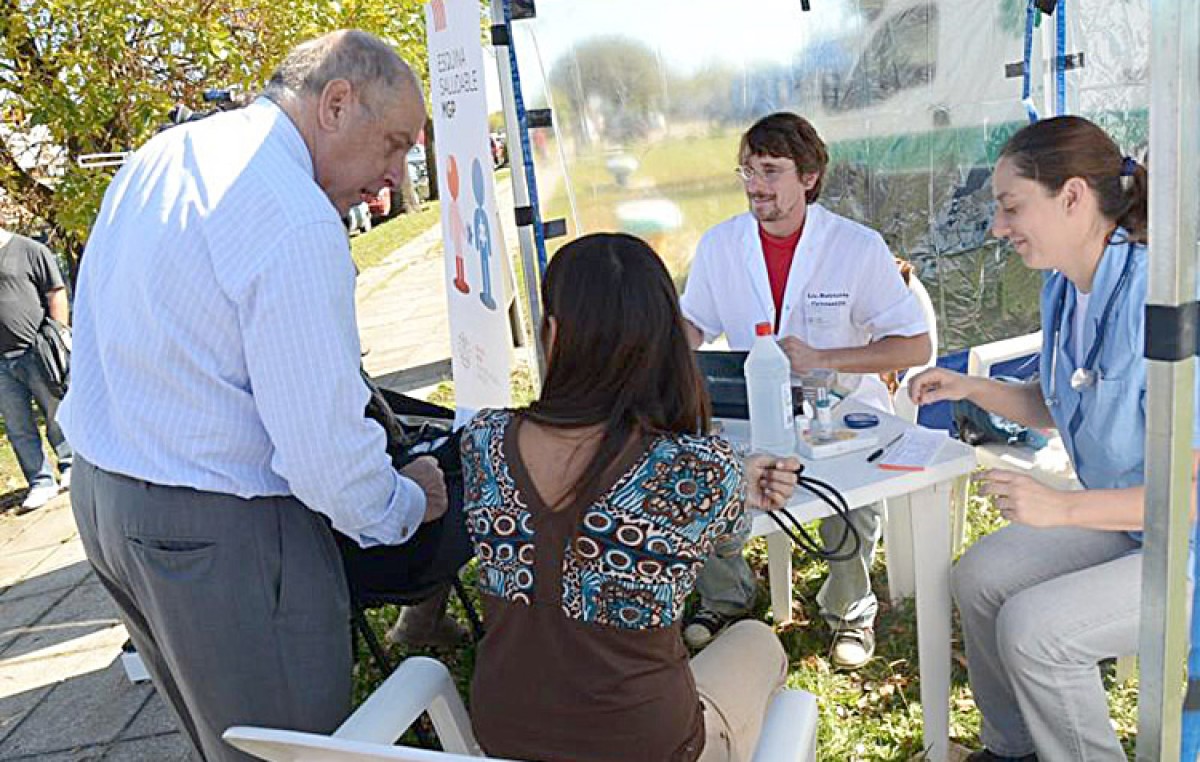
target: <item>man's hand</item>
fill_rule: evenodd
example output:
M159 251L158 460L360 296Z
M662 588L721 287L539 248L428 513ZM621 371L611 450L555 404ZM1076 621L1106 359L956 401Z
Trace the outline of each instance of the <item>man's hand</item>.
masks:
M778 457L769 455L757 454L749 457L745 463L745 468L748 498L751 505L766 510L772 510L784 507L794 492L801 463L794 457Z
M1011 522L1042 528L1068 525L1072 523L1070 506L1071 493L1047 487L1027 475L1004 470L995 469L984 472L976 479L980 486L979 494L994 497L994 504L1004 518Z
M965 399L970 391L970 378L959 373L936 367L925 370L913 377L909 384L909 396L914 404L925 405L943 401L955 401Z
M821 351L813 348L794 336L786 336L778 341L779 345L789 359L793 373L800 373L815 368L823 368L828 366L823 363Z
M423 523L434 521L444 515L448 506L448 500L443 473L434 458L430 456L421 456L400 470L401 474L414 481L426 495L426 508Z

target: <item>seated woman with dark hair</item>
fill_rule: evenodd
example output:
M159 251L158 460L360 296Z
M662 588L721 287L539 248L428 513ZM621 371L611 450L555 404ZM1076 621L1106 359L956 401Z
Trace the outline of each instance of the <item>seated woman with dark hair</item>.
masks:
M561 249L548 266L542 290L548 368L541 397L524 410L483 411L465 428L462 443L468 526L476 545L488 632L478 648L472 692L473 730L487 754L530 760L610 761L741 760L750 758L770 696L784 684L788 659L772 631L759 621L737 623L690 663L680 633L683 605L714 542L744 520L744 501L781 507L795 487L795 459L753 458L743 466L725 441L709 434L709 401L687 341L673 283L658 256L641 239L615 233L582 237Z

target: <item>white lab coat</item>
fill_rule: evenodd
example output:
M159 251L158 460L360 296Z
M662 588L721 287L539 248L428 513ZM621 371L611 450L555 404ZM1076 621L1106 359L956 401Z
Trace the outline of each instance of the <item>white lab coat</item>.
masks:
M929 330L919 302L905 284L886 244L877 232L833 213L816 203L808 206L804 231L797 247L783 297L779 336L794 336L817 349L860 347L887 336L917 336ZM775 311L756 219L747 212L714 226L701 239L680 304L684 316L700 329L708 342L724 333L732 350L749 350L754 340L754 326L761 321L775 323ZM883 410L892 410L887 390L877 374L839 374L839 383L852 389L854 398Z

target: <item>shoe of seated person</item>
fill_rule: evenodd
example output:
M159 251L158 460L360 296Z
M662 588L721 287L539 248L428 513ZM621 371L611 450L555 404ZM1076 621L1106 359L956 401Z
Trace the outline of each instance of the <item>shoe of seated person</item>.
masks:
M686 619L683 634L684 641L690 648L699 649L709 644L721 631L740 617L723 614L701 605Z
M59 476L59 489L62 491L69 491L71 480L71 468L62 471Z
M24 500L16 511L16 515L23 515L33 511L44 506L59 493L59 486L55 482L47 485L40 485L32 487L27 494Z
M834 665L839 669L850 670L861 668L873 658L875 647L875 639L872 627L863 627L835 631L831 657Z
M1036 754L1032 754L1016 757L998 755L986 749L982 749L967 756L965 762L1038 762L1038 758Z
M446 608L450 589L446 587L420 603L403 607L397 620L385 637L388 642L408 648L452 648L461 645L468 637L467 630L447 612Z

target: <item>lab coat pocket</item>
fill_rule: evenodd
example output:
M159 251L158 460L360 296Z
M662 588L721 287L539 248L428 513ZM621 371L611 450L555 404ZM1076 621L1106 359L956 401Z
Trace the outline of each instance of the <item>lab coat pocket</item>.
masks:
M818 348L828 348L849 346L853 345L852 338L848 333L851 326L849 305L817 305L807 304L805 308L805 328L808 342Z

